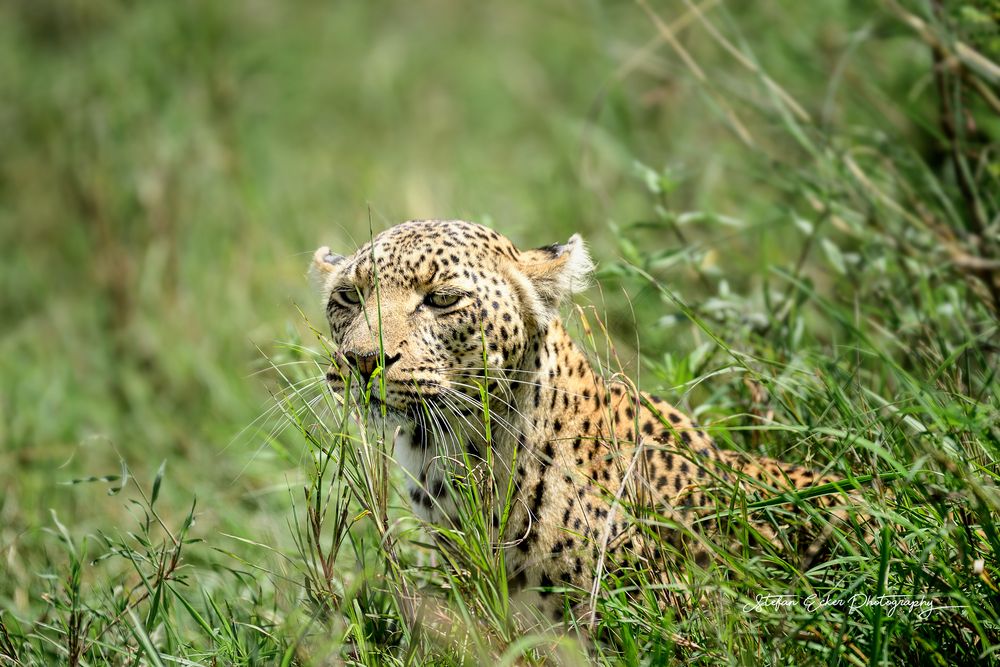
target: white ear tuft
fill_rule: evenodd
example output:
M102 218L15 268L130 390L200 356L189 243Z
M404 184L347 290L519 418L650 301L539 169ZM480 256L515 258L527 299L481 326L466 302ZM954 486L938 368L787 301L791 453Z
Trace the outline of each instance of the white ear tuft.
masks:
M560 246L561 253L569 255L564 271L566 282L567 293L570 294L585 291L590 284L592 274L595 269L595 265L587 249L583 238L578 234L573 234L565 245Z

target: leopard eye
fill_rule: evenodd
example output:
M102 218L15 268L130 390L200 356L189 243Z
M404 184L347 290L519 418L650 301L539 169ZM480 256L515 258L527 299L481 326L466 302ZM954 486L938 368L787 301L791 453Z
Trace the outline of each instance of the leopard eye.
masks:
M336 292L338 299L344 303L350 305L358 305L361 300L360 292L357 288L351 287L349 288L341 289Z
M460 294L444 292L429 293L425 298L425 303L436 308L447 308L453 306L458 303L461 298Z

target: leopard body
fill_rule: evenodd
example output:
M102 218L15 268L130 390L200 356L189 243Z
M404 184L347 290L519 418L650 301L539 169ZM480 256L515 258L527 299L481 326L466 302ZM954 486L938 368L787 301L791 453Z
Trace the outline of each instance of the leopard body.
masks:
M531 594L548 616L562 617L563 601L553 590L591 591L595 577L635 557L658 559L650 550L649 531L665 534L668 542L685 549L679 527L701 521L726 503L734 488L755 484L774 490L802 488L832 480L808 468L718 448L703 428L663 399L641 392L625 378L605 379L566 330L559 316L559 305L585 286L593 265L578 235L563 244L524 251L490 228L463 221L410 221L385 230L350 256L337 256L324 246L314 256L336 355L327 379L334 392L342 392L352 377L355 398L369 390L372 414L395 429L395 458L403 469L407 493L416 514L432 525L461 526L460 505L451 480L473 469L489 478L498 492L492 518L502 543L510 586ZM656 519L643 526L634 517L645 506ZM771 527L761 526L765 541L778 538Z

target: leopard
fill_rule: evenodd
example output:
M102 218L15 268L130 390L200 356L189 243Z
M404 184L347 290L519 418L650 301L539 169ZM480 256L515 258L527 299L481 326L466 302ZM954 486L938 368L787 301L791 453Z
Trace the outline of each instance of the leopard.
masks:
M461 220L410 220L379 232L351 254L337 254L327 245L315 251L311 269L321 292L333 350L325 380L331 391L364 402L371 416L390 427L394 460L403 471L405 493L415 515L429 526L462 527L460 500L452 490L455 479L476 469L504 493L494 494L490 523L503 528L500 542L508 587L540 619L564 620L566 613L596 592L602 574L637 560L668 571L672 562L661 553L667 547L705 564L713 555L699 536L719 532L726 509L732 511L734 494L748 498L795 492L838 481L807 466L719 447L704 427L661 397L642 391L623 374L606 375L572 336L560 313L565 303L591 285L595 264L582 237L575 233L565 242L524 250L490 227ZM788 544L788 536L772 522L760 521L749 534L759 545ZM832 506L831 495L812 501L815 507ZM670 583L669 571L659 580Z

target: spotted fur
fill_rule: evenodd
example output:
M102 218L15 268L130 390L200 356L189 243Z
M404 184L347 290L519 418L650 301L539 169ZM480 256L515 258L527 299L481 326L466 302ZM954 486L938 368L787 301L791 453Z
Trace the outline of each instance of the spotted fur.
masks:
M472 460L479 468L492 459L490 474L499 489L514 488L511 509L503 536L509 579L513 588L535 591L545 612L562 618L563 604L552 588L589 592L599 569L607 572L634 557L656 559L645 536L655 530L671 544L707 557L677 526L712 526L713 508L728 508L734 488L793 489L831 481L806 468L719 449L700 426L662 399L640 392L626 381L608 381L595 372L586 355L568 335L558 316L560 302L585 287L593 266L581 239L575 235L567 243L520 251L507 238L486 227L463 221L410 221L387 230L349 256L336 256L325 246L315 253L314 270L319 277L332 338L339 351L327 379L334 392L343 392L350 377L356 398L370 389L372 411L396 427L395 457L406 473L406 489L416 514L433 524L457 524L460 517L448 481ZM491 428L487 434L480 388L486 386ZM656 517L643 526L631 516L645 507ZM758 533L767 541L779 540L775 532L763 524Z

